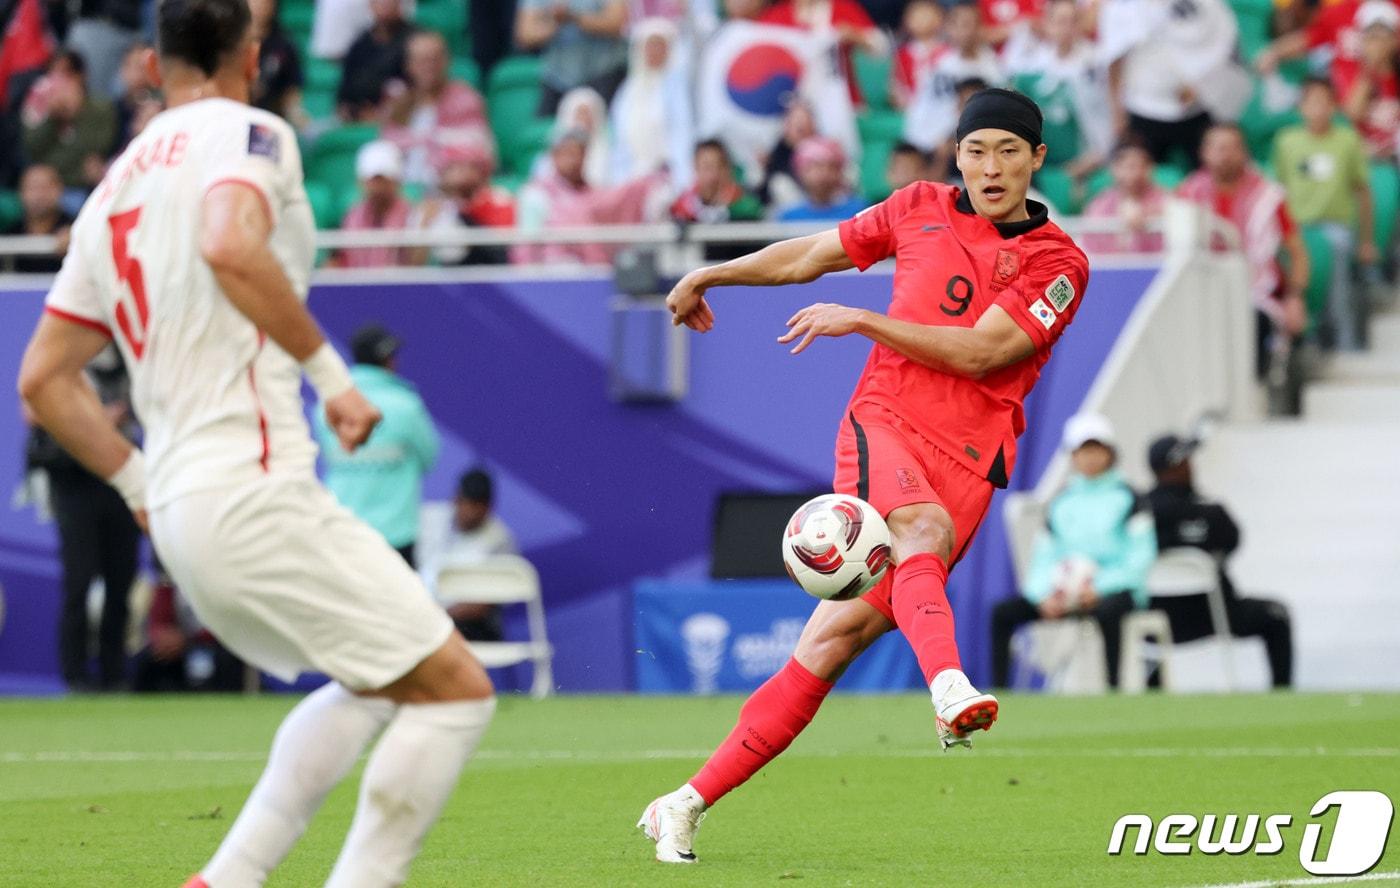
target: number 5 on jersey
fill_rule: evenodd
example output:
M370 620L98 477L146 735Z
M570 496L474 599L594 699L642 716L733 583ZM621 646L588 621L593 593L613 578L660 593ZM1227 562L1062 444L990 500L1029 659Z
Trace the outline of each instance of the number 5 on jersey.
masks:
M125 302L118 299L115 309L116 324L136 360L141 360L146 346L149 326L149 307L141 264L129 251L128 238L140 220L141 208L137 208L109 217L112 239L112 249L115 268L119 280L125 284L131 293L136 315L134 324Z

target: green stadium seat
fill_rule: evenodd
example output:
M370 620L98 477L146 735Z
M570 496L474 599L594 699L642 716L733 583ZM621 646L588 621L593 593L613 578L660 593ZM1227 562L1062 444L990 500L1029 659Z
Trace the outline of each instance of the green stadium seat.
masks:
M517 194L520 190L527 180L527 176L518 174L503 174L494 175L491 182L496 187L501 188L513 194Z
M1186 167L1168 163L1164 163L1155 167L1153 179L1160 187L1173 192L1186 177L1189 171Z
M1096 196L1111 187L1113 183L1111 172L1106 166L1096 171L1086 182L1084 202L1086 206Z
M1374 210L1374 241L1382 257L1387 257L1390 253L1396 231L1397 215L1400 211L1400 173L1394 165L1389 163L1372 163L1370 170L1370 179Z
M414 15L414 23L420 28L436 32L443 36L447 42L452 55L459 55L466 50L466 3L461 0L438 0L438 2L419 2Z
M858 128L862 142L882 141L895 142L902 138L904 123L903 114L899 111L870 108L857 117Z
M1240 51L1245 61L1251 61L1269 42L1271 38L1274 7L1272 0L1230 0L1229 4L1235 13L1238 25L1238 43Z
M1332 273L1333 254L1331 245L1321 229L1312 225L1305 225L1300 228L1309 260L1309 275L1308 284L1305 292L1310 328L1315 325L1317 319L1325 316Z
M1263 88L1261 82L1257 82L1254 92L1239 120L1239 124L1245 135L1251 154L1257 158L1267 157L1271 153L1274 136L1281 128L1301 123L1301 117L1296 108L1290 108L1280 112L1273 112L1265 108L1262 101Z
M528 173L528 166L537 150L547 143L552 120L535 117L539 103L540 87L538 81L527 84L507 83L503 87L495 75L500 69L498 65L492 72L492 86L487 98L489 118L497 141L504 171L515 173Z
M336 112L336 98L334 90L314 90L308 89L303 91L302 100L302 105L308 116L315 120L325 120L334 117Z
M337 190L327 183L317 180L309 180L304 183L318 230L338 227L342 214L341 203L337 195Z
M345 186L353 188L356 181L354 169L356 154L363 145L378 137L378 127L367 124L356 124L339 127L323 133L313 144L304 161L305 177L321 181L338 188Z
M19 222L23 215L23 209L17 192L6 189L0 189L0 228L7 228Z
M341 78L341 65L337 62L323 59L307 58L304 65L306 90L311 90L335 92L339 85Z
M853 54L853 63L856 80L869 107L873 109L886 109L891 108L889 84L891 76L892 63L890 58L877 56L858 51Z
M890 193L886 175L890 154L894 143L889 141L872 141L863 144L860 165L860 178L859 185L862 195L872 203L884 200Z
M481 90L481 73L478 65L472 58L461 56L452 59L449 69L450 78L465 81L477 89Z
M278 18L283 28L292 35L304 37L311 33L314 17L314 3L288 2L282 4L278 12Z
M526 55L513 55L500 60L491 69L488 86L489 92L494 92L511 88L530 87L538 89L541 81L542 63L538 57Z
M1040 191L1059 214L1072 215L1079 212L1080 207L1073 178L1061 168L1045 166L1033 177L1033 187Z

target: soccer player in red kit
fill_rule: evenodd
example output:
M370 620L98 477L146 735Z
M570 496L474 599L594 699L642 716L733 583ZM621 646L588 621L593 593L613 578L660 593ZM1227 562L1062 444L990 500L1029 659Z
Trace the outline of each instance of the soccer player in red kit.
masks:
M941 744L969 746L972 732L989 729L999 714L996 698L978 692L962 673L945 586L949 568L964 554L988 508L994 489L1006 486L1024 423L1022 404L1060 335L1072 320L1088 281L1088 259L1048 217L1046 207L1026 198L1031 176L1045 161L1041 112L1032 100L1016 92L990 88L971 97L958 122L957 159L966 188L918 181L828 232L781 242L727 263L694 271L680 281L667 299L675 321L703 333L713 328L716 318L704 295L713 286L802 284L825 274L895 258L893 297L886 315L835 304L814 304L792 316L780 341L799 354L819 336L863 335L875 342L838 434L834 489L866 500L887 518L895 567L879 586L859 599L818 603L789 662L745 702L733 731L690 782L650 803L639 823L663 862L694 863L693 836L704 811L783 751L807 725L843 670L879 636L898 627L912 646L930 687Z

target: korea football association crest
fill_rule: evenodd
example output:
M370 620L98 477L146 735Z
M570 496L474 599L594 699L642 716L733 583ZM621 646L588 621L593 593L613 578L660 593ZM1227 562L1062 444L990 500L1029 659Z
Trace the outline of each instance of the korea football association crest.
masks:
M1065 274L1060 274L1046 289L1044 294L1057 313L1062 313L1069 305L1075 297L1076 293L1073 285Z
M1020 255L1014 251L1002 249L998 251L995 264L993 280L994 285L1004 286L1009 284L1019 275Z

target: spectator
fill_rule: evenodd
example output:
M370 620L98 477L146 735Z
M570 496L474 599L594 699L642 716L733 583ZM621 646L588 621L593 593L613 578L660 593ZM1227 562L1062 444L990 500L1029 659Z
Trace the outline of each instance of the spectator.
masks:
M58 530L63 596L58 633L61 675L74 690L118 690L124 682L130 590L136 575L141 531L122 497L102 479L88 472L37 425L31 431L25 458L29 468L46 472L51 509ZM129 381L118 350L110 344L89 365L87 374L102 402L103 410L128 440L136 441L139 432L130 405ZM100 577L104 587L103 607L98 630L98 676L95 683L89 671L88 595L93 581Z
M758 20L767 5L768 0L723 0L724 20Z
M793 160L797 145L809 138L817 135L815 118L809 105L800 99L793 99L787 105L782 122L782 134L764 161L762 175L756 194L764 206L779 206L793 203L800 198L800 189L796 182Z
M720 25L718 0L630 0L628 17L635 38L635 30L640 23L648 19L659 19L671 23L676 31L676 38L671 49L673 64L687 80L694 75L698 50Z
M481 95L465 81L450 79L448 75L450 58L447 44L440 34L419 31L410 37L407 44L407 81L393 81L386 90L384 138L397 144L405 154L404 182L432 187L447 146L478 145L495 158L495 143Z
M690 97L691 85L684 69L676 58L677 28L669 20L654 18L638 22L631 31L631 70L619 89L611 108L611 129L614 138L611 181L622 182L668 167L678 187L689 186L694 138L694 119Z
M444 568L475 564L493 556L517 554L516 540L510 529L494 512L494 484L490 475L480 468L475 468L462 475L458 482L450 531L442 536L440 547L424 554L424 565L429 587L435 590L437 574ZM502 637L498 608L493 604L451 603L447 609L463 636L471 641L500 641Z
M735 179L732 161L722 141L712 138L696 145L693 154L693 183L671 206L670 215L676 222L713 224L733 221L752 221L761 218L762 206Z
M1290 213L1300 225L1318 227L1331 245L1333 256L1325 339L1341 350L1357 350L1364 342L1355 301L1361 293L1354 285L1353 255L1361 265L1374 265L1379 258L1373 237L1373 207L1365 147L1355 129L1335 119L1337 107L1330 80L1315 76L1304 83L1300 106L1304 124L1282 130L1275 139L1273 164L1286 194Z
M1326 59L1329 65L1339 61L1358 59L1362 35L1356 24L1356 17L1365 0L1334 0L1334 2L1320 4L1306 26L1282 34L1256 55L1254 64L1258 70L1266 74L1273 73L1280 63L1300 57L1308 53L1315 53Z
M1100 219L1114 219L1121 227L1116 233L1096 232L1084 235L1082 242L1087 250L1098 253L1160 253L1163 249L1163 237L1161 231L1148 231L1149 226L1162 218L1169 193L1154 182L1154 165L1150 154L1142 141L1130 136L1115 147L1111 155L1110 168L1113 184L1090 201L1084 211L1086 217Z
M579 87L588 86L610 102L627 72L628 48L623 37L627 20L627 0L519 0L514 41L524 51L543 51L542 95L537 113L541 116L554 116L565 93Z
M366 442L352 453L345 452L321 409L314 418L325 464L325 484L341 504L378 531L410 566L415 566L415 544L418 538L423 478L438 460L439 438L434 423L415 387L396 372L401 341L379 324L368 324L355 333L351 343L353 362L350 374L357 387L383 415Z
M282 28L278 18L280 0L250 0L253 36L259 41L259 71L250 96L254 105L277 114L300 128L307 123L301 104L304 77L298 49Z
M371 10L371 0L315 0L312 28L309 50L310 55L318 59L341 60L358 37L374 25L374 15Z
M992 623L994 685L1008 686L1011 637L1020 626L1038 620L1056 620L1068 617L1094 618L1102 631L1109 685L1117 687L1122 620L1134 609L1147 604L1146 578L1157 552L1154 526L1148 504L1125 483L1115 466L1117 455L1113 426L1102 416L1082 413L1070 419L1064 430L1064 446L1069 450L1073 472L1068 485L1049 505L1047 531L1036 543L1021 595L1004 601L993 610Z
M1220 564L1220 580L1230 632L1235 637L1260 637L1266 648L1274 688L1287 688L1292 682L1292 644L1291 621L1285 605L1273 600L1239 597L1224 567L1226 558L1239 547L1240 530L1223 505L1204 500L1194 489L1190 457L1199 443L1168 434L1151 443L1147 458L1158 483L1148 496L1154 516L1158 546L1163 550L1181 547L1197 547L1215 556ZM1205 595L1152 598L1150 607L1167 612L1174 642L1186 642L1212 635L1213 629Z
M612 184L612 136L607 115L606 103L598 92L588 87L580 87L569 92L559 102L551 135L557 138L568 132L583 133L588 139L585 156L584 179L593 187L601 187ZM536 160L532 173L539 172L546 164L546 158L542 156Z
M1103 110L1109 106L1104 74L1095 56L1093 45L1083 37L1077 0L1051 0L1045 6L1043 18L1043 39L1032 37L1016 40L1019 49L1009 45L1002 58L1013 57L1007 64L1013 86L1036 101L1044 116L1043 139L1048 148L1047 163L1062 167L1073 178L1081 181L1104 163L1112 137L1111 126Z
M985 34L989 43L1000 50L1007 50L1018 38L1031 34L1037 22L1044 19L1046 0L978 0Z
M937 58L947 49L940 39L943 22L943 7L933 0L911 0L905 8L902 21L903 41L895 52L891 73L890 98L893 105L902 110L907 108L916 96L931 86L923 81L932 75Z
M1257 314L1257 372L1280 390L1288 389L1284 412L1297 413L1298 366L1292 345L1306 326L1306 308L1302 299L1309 275L1308 257L1299 232L1286 205L1283 188L1266 178L1250 160L1242 132L1235 124L1216 124L1209 128L1202 145L1203 168L1190 175L1179 188L1180 196L1206 207L1234 226L1239 233L1251 275L1251 298ZM1285 279L1278 258L1281 249L1289 255L1289 273Z
M117 136L115 144L118 152L142 131L149 120L163 109L163 103L156 85L151 81L147 62L151 47L143 42L137 42L130 47L123 58L120 70L122 89L115 103L117 119Z
M667 193L665 174L657 173L618 186L599 188L590 184L585 177L585 160L590 136L581 130L569 130L557 136L544 162L519 195L519 228L526 233L554 227L581 226L615 223L634 223L661 217L665 204L655 207ZM513 262L572 262L601 263L610 261L612 250L600 243L523 245L512 251Z
M837 45L838 59L842 74L847 82L852 104L858 109L864 106L864 99L855 75L853 60L854 50L859 49L876 56L886 56L889 50L888 40L857 0L778 0L759 15L759 22L806 29L818 34L832 35Z
M341 80L336 99L340 118L352 122L371 121L378 115L386 84L405 77L406 45L413 28L403 19L401 0L370 0L373 23L350 46L343 59Z
M93 94L105 101L115 100L119 94L118 72L127 49L140 40L144 1L140 0L79 0L68 5L77 13L65 37L66 48L83 58L88 73L87 84Z
M1400 25L1400 10L1386 0L1369 0L1358 9L1355 22L1360 35L1359 51L1355 59L1337 59L1332 64L1332 77L1346 113L1363 137L1371 157L1393 162L1400 133L1400 78L1396 78L1400 65L1396 32Z
M412 206L402 194L401 186L403 170L402 154L392 142L378 140L361 147L356 158L356 172L362 191L362 199L347 211L341 223L341 229L356 231L384 229L395 230L409 228ZM392 247L358 247L343 250L335 257L334 264L342 267L357 268L385 267L400 264L400 249Z
M960 2L950 7L946 13L945 32L947 44L923 69L922 75L915 78L916 91L906 108L904 139L925 150L936 150L952 137L958 114L958 84L976 78L988 86L1001 85L1005 80L1004 73L996 54L985 38L980 12L975 2Z
M514 198L509 192L491 185L492 160L485 150L475 146L448 149L438 180L438 196L423 202L411 216L410 227L440 230L458 230L470 227L515 227L516 215ZM504 263L508 259L505 247L491 246L441 247L431 251L432 258L441 265ZM408 265L420 265L428 262L428 248L413 248L409 253Z
M21 219L1 233L8 235L51 235L57 237L58 243L52 253L11 256L6 259L9 271L20 273L54 273L58 271L68 248L69 232L74 218L63 210L61 204L63 192L62 183L56 170L50 166L36 164L24 170L19 185L19 195L23 214Z
M147 619L146 643L134 658L132 690L136 692L187 692L191 691L236 692L243 688L244 664L224 647L203 626L186 600L180 595L163 567L159 567Z
M803 194L802 200L779 211L776 217L781 221L809 221L822 220L843 221L866 207L865 201L853 193L846 178L846 159L844 151L836 140L823 137L811 137L798 146L794 162Z
M1114 134L1120 140L1129 130L1142 138L1156 163L1169 163L1178 152L1191 168L1198 165L1201 141L1212 120L1202 100L1201 89L1229 63L1235 51L1238 29L1232 11L1220 0L1194 0L1190 3L1173 3L1169 0L1104 0L1099 19L1099 51L1101 61L1109 64L1108 79Z
M36 82L25 101L21 113L24 130L24 146L30 162L50 165L59 172L65 187L64 208L75 216L89 190L101 179L105 171L105 162L115 142L117 121L112 102L88 94L83 57L66 49L56 54L45 77Z
M38 0L21 0L5 6L6 11L0 15L0 187L7 187L17 180L24 163L21 149L21 127L17 108L34 83L42 78L50 63L55 49L54 33L58 28L51 15L48 22Z
M886 181L891 191L896 191L918 181L933 179L931 158L928 153L907 142L900 141L892 149L886 166Z

